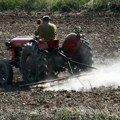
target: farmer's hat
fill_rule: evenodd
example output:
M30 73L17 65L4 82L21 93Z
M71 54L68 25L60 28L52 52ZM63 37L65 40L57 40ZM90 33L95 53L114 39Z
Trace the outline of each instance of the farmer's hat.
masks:
M51 20L51 17L47 15L45 17L44 15L42 19L43 21L47 21Z

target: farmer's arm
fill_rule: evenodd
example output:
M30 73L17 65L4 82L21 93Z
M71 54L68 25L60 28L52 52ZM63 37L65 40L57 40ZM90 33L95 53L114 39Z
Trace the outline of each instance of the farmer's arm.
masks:
M39 35L39 26L35 32L36 37L38 35Z

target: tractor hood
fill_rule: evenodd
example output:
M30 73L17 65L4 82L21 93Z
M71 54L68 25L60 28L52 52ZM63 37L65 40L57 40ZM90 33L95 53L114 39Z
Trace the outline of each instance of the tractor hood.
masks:
M30 41L33 40L34 40L34 36L19 36L17 37L16 37L12 39L11 39L10 43L11 41L11 46L14 47L23 47L24 45L25 44Z
M12 41L17 41L15 40L20 41L18 40L23 41L29 40L27 41L32 40L33 40L34 37L32 36L18 36L14 38L13 37Z

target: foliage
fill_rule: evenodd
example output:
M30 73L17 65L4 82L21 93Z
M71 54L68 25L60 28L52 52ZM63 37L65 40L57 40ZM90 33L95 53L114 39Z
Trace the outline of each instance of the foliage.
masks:
M53 7L53 9L59 11L64 11L62 12L66 11L79 10L83 7L83 5L89 0L83 0L85 1L81 0L60 0L56 1L56 2Z
M88 8L94 10L116 10L120 11L120 0L91 0L87 3L86 4L86 8Z
M56 119L54 120L79 120L79 115L81 115L77 112L72 112L67 110L63 110L61 111L56 115Z
M78 11L85 8L87 9L98 10L116 10L120 11L120 0L19 0L21 1L15 0L0 0L0 10L12 10L17 9L30 11L35 10L44 11L42 10L46 11L51 10L58 11L62 11L62 12L75 10Z
M58 115L57 113L55 118L57 118L54 120L120 120L120 117L113 116L109 116L106 114L99 114L93 113L89 114L87 113L81 114L79 110L79 112L77 111L73 111L75 112L67 110L63 109L65 110L59 111Z

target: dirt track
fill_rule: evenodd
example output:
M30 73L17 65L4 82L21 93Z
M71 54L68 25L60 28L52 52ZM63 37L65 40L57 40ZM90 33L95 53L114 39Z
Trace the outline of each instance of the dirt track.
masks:
M71 91L73 92L61 91L56 92L46 91L46 92L39 89L33 89L21 90L14 88L9 88L5 90L1 88L0 97L1 95L0 106L1 109L0 114L0 118L7 115L10 117L13 113L12 117L20 115L20 112L23 120L27 119L25 115L32 111L42 114L47 117L54 116L58 113L63 110L67 110L77 112L84 115L96 113L103 113L106 115L111 116L115 115L116 116L120 116L120 87L117 90L109 88L104 88L104 87L100 89L96 89L91 92L79 92ZM91 12L87 13L83 12L81 13L69 13L61 14L55 13L53 14L49 13L54 21L57 25L58 29L58 34L57 38L61 40L61 44L67 34L73 31L73 27L76 25L81 25L85 33L87 38L89 38L89 41L93 50L94 59L96 63L104 63L105 59L114 57L115 58L120 57L120 13L97 13ZM46 13L32 13L30 16L25 13L17 13L7 12L5 13L0 13L0 42L3 50L4 46L5 39L12 38L16 36L23 35L32 35L37 27L35 21L38 18ZM15 70L15 79L19 79L19 74ZM2 57L2 54L0 54L0 57ZM5 119L8 120L8 117ZM4 56L5 57L8 55Z

